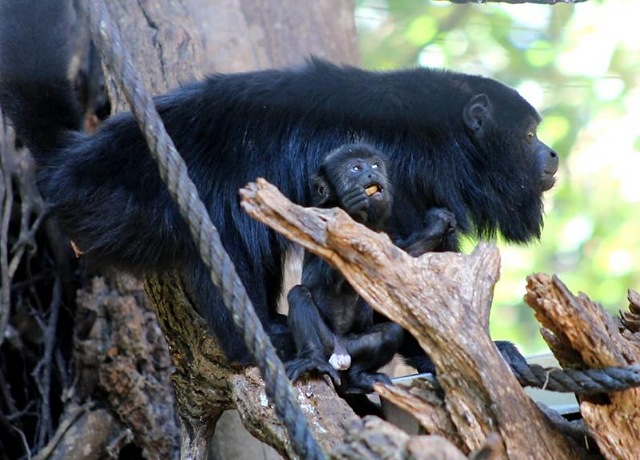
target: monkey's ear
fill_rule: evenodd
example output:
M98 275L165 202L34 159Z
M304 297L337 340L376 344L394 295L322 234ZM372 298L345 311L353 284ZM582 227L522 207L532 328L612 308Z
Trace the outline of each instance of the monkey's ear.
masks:
M313 197L312 201L315 207L326 205L329 200L330 200L331 194L330 186L327 180L323 177L319 175L315 175L312 182L313 192Z
M486 94L481 93L472 97L465 106L463 112L463 118L466 125L476 136L483 136L487 126L491 119L491 114L492 110L490 100Z

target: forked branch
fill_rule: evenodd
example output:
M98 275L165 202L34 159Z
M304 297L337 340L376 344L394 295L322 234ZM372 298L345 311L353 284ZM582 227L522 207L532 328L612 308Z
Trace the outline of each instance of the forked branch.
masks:
M488 334L488 320L494 287L499 275L499 254L494 245L480 244L471 255L453 253L430 253L414 259L391 243L388 235L375 233L356 223L340 209L324 210L300 207L290 202L273 186L261 178L241 189L242 206L248 214L323 258L336 267L374 308L411 332L434 360L445 395L445 405L462 441L462 450L469 452L483 448L490 433L499 432L503 446L502 456L512 458L574 458L580 455L579 448L557 433L522 390L495 348Z

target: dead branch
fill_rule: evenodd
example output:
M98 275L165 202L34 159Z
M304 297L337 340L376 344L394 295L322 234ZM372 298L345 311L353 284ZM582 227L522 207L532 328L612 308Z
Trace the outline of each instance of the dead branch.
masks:
M373 307L411 332L434 360L445 395L445 406L467 450L472 451L482 448L490 433L499 432L503 445L501 457L520 458L572 458L580 455L580 450L562 435L556 432L520 387L488 336L488 319L493 290L499 271L499 254L494 245L480 244L471 255L431 253L414 259L392 244L387 235L377 234L354 222L340 209L323 210L302 208L290 202L273 186L261 179L241 189L242 206L247 213L322 257L342 272L348 280Z
M640 340L623 322L618 323L597 303L593 302L584 294L573 295L557 277L541 274L529 276L525 300L535 311L536 317L545 329L543 335L562 366L580 365L595 369L607 366L623 366L640 362ZM640 424L640 388L634 388L597 397L583 397L580 401L580 410L601 451L608 459L635 459L640 451L640 433L637 428ZM630 292L631 312L624 317L632 319L637 308L635 294ZM632 328L634 323L630 321L628 325Z
M205 323L188 301L180 277L173 275L147 278L146 291L151 301L156 305L158 318L169 344L175 366L173 381L183 427L182 453L201 458L216 422L224 410L237 409L244 425L253 436L274 448L286 458L295 458L287 433L266 396L263 381L256 367L233 367L227 363L214 338L209 334ZM334 458L386 458L380 452L395 452L399 459L413 454L415 458L432 458L415 454L434 441L414 438L378 418L363 427L362 423L345 401L338 396L328 380L307 378L300 381L294 386L303 410L310 422L314 435L326 452L332 452ZM438 438L437 449L446 444L448 452L456 452L443 458L459 459L462 453L442 438Z
M0 288L0 346L4 340L10 312L11 292L10 294L12 276L10 271L9 252L9 228L13 204L13 190L12 177L13 169L11 160L14 155L14 141L10 133L5 124L4 119L0 112L0 277L2 286Z

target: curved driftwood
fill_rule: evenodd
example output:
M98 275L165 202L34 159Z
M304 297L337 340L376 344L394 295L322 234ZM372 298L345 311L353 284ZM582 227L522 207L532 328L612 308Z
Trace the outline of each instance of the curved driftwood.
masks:
M392 244L387 234L378 234L353 221L340 209L317 209L300 207L288 201L278 190L262 178L240 190L242 206L251 216L273 228L310 251L322 257L343 273L348 280L373 307L414 334L424 349L428 350L438 370L439 381L444 391L445 407L467 453L483 448L489 435L497 432L501 439L497 455L511 458L570 459L581 455L581 449L554 429L522 389L499 354L488 334L488 321L494 286L499 276L500 259L497 248L490 244L481 244L469 255L454 253L430 253L418 258L413 258Z

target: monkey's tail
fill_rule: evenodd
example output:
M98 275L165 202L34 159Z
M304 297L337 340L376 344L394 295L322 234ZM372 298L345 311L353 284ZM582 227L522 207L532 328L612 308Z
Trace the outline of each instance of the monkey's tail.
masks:
M68 75L72 34L70 30L74 22L74 15L69 0L0 0L0 107L13 123L19 137L37 158L65 145L72 131L80 131L82 124L82 118Z

